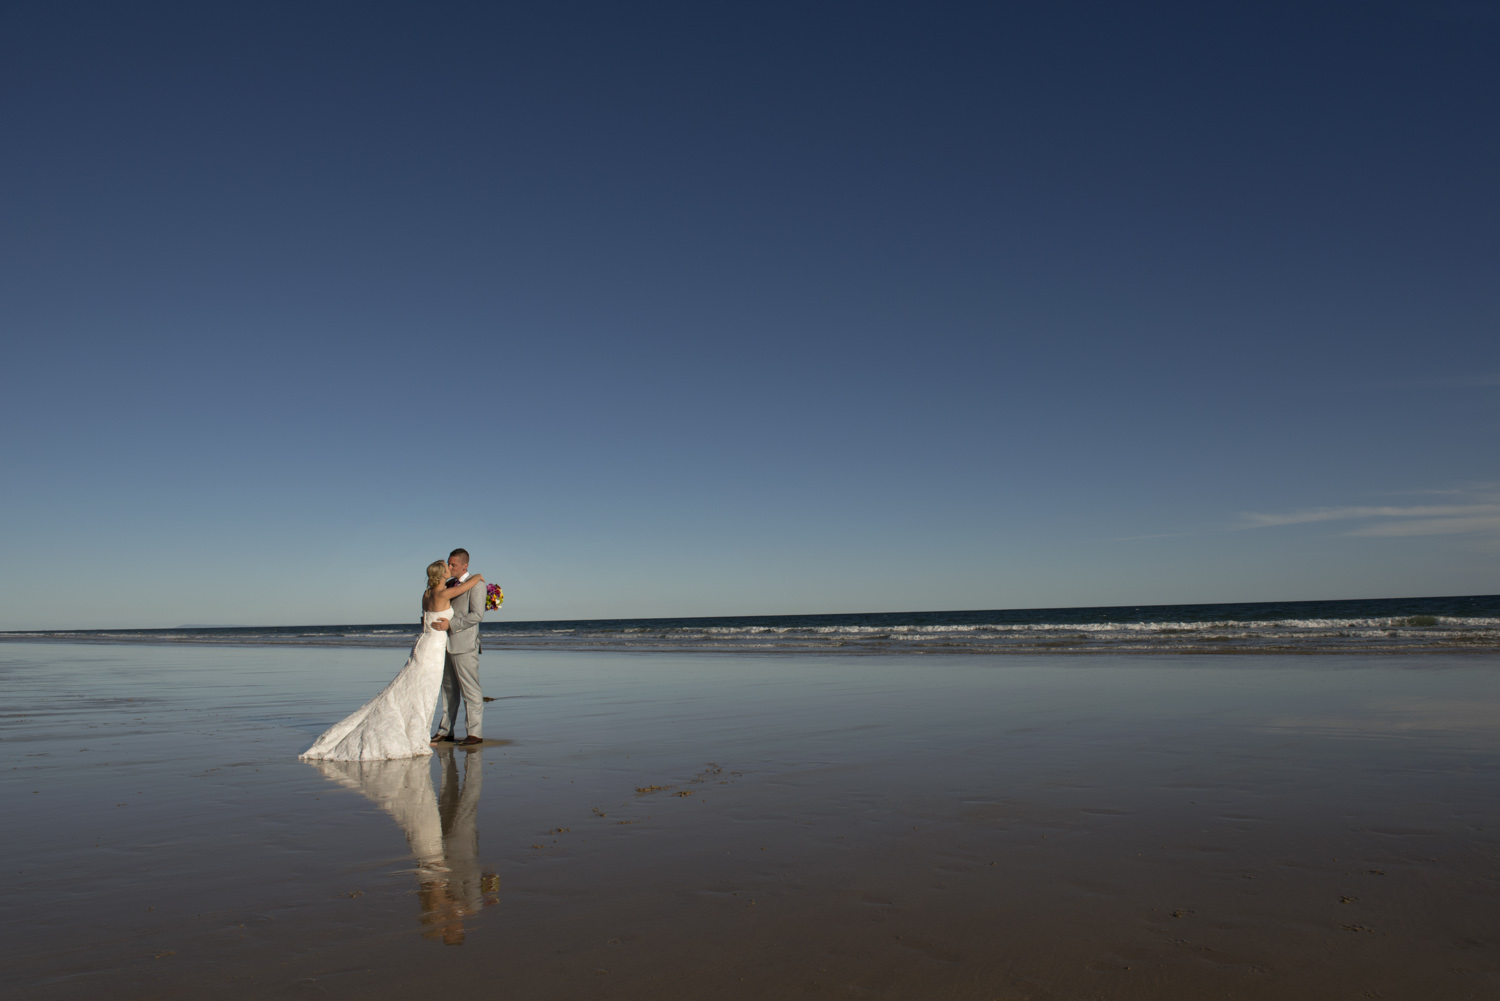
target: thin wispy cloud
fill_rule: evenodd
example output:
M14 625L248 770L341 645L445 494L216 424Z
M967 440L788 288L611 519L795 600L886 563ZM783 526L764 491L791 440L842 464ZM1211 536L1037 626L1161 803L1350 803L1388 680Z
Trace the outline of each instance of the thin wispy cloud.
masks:
M1500 533L1500 511L1492 515L1479 517L1459 517L1410 520L1370 524L1350 532L1349 535L1389 537L1455 534L1477 534Z
M1352 506L1319 508L1286 513L1263 513L1247 512L1240 514L1243 521L1242 528L1257 528L1320 522L1376 518L1413 518L1446 519L1500 514L1500 504L1479 504L1475 505L1432 505L1403 507L1395 506Z
M1278 513L1243 512L1238 529L1260 529L1317 523L1340 522L1358 522L1343 534L1372 537L1397 537L1472 534L1500 534L1500 499L1485 497L1484 502L1465 504L1396 506L1357 505L1317 508Z

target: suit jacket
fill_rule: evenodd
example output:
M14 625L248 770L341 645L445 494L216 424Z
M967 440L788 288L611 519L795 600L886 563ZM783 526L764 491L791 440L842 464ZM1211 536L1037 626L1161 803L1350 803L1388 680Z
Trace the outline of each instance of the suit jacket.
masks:
M456 597L451 602L453 612L447 637L447 651L451 654L482 653L479 632L479 625L484 616L487 585L477 585L464 594Z

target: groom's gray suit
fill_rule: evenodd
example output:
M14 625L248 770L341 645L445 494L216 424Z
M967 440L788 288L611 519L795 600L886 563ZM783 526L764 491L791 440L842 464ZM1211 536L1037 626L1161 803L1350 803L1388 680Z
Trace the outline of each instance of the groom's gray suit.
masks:
M451 601L453 613L449 628L442 686L443 712L438 728L439 733L452 734L456 723L458 703L461 695L465 708L465 729L468 736L482 737L483 697L478 675L479 658L481 651L479 628L485 609L486 589L484 585L478 585Z

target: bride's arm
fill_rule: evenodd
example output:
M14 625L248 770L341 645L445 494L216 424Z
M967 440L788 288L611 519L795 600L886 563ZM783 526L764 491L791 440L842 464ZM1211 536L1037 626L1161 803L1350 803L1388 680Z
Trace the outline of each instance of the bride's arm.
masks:
M451 600L454 596L463 594L485 580L481 574L474 574L466 581L451 588L441 588L434 592L434 597L440 600L446 599Z

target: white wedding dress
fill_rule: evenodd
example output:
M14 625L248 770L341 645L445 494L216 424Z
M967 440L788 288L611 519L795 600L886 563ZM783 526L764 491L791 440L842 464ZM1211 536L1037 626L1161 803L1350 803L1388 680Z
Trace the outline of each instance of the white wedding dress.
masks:
M353 713L323 733L300 758L350 761L407 758L431 755L429 731L441 685L444 666L447 632L430 628L437 619L451 619L451 609L438 612L423 612L422 630L404 667L381 692Z

